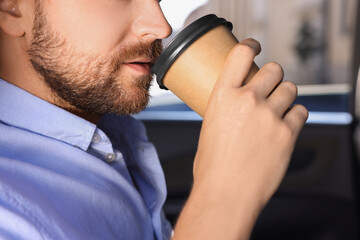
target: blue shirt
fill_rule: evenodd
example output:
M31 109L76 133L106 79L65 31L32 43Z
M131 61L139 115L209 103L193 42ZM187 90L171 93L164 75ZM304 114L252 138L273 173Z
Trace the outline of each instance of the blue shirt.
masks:
M7 82L0 79L0 239L87 239L102 239L106 240L115 239L169 239L172 231L171 226L165 219L162 209L166 196L166 188L163 172L153 145L148 141L143 124L129 116L106 115L95 125L47 102Z

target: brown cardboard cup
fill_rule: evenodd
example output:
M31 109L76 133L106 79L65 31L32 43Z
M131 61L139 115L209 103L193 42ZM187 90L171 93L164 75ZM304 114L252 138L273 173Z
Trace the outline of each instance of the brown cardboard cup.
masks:
M152 69L161 88L169 89L191 108L201 116L204 116L210 94L221 72L228 54L238 41L232 33L232 24L224 19L212 14L198 19L183 30L172 40L161 55L155 65ZM254 62L246 81L252 77L259 70Z

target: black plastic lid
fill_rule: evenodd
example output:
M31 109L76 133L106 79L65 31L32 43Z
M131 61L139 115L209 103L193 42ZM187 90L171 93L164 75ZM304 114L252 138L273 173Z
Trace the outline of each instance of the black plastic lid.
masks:
M215 14L210 14L200 18L192 23L175 36L173 40L169 43L163 52L159 57L155 65L151 69L153 73L157 76L157 81L161 89L167 89L162 83L165 75L170 67L175 61L189 46L203 35L212 29L220 25L226 25L231 31L233 27L232 23L227 21L223 18L218 18Z

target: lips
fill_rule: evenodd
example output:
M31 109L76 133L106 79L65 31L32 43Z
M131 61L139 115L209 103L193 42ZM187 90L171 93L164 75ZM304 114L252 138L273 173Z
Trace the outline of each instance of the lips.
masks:
M154 64L155 61L151 59L137 59L129 61L128 61L122 64L125 66L127 66L133 70L141 74L151 74L151 68Z

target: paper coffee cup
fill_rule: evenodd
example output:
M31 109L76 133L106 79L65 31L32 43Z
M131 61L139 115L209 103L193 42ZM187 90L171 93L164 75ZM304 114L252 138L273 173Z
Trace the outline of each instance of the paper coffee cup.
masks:
M232 24L224 19L220 18L213 14L210 14L198 19L183 30L173 39L165 49L152 69L157 78L158 83L161 88L170 90L196 112L201 116L204 116L208 101L212 90L221 72L228 54L238 41L232 33ZM250 79L259 69L254 63L247 78Z

